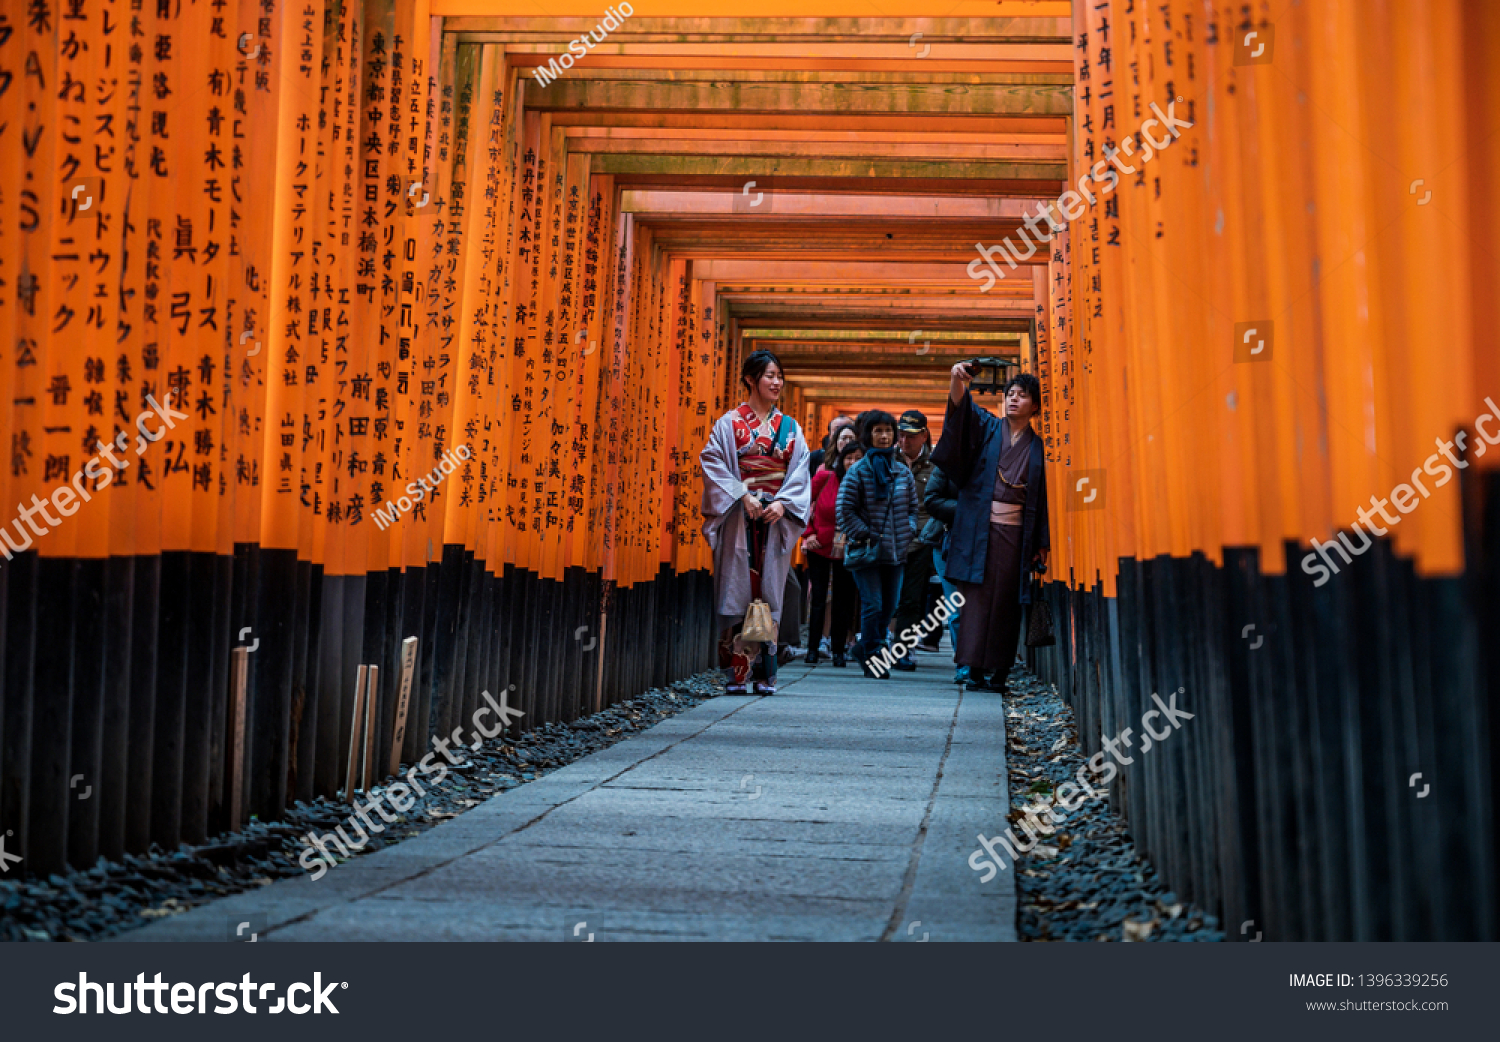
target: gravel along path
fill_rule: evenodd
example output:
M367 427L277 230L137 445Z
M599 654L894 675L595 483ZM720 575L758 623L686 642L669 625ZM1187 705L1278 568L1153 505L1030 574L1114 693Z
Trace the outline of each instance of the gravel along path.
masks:
M1034 850L1022 858L1016 878L1019 905L1018 936L1021 941L1073 940L1154 941L1223 941L1217 918L1180 899L1158 880L1154 868L1137 854L1125 822L1110 812L1105 799L1084 799L1049 836L1042 835ZM1056 786L1074 778L1087 759L1078 743L1074 714L1052 686L1019 667L1012 671L1006 703L1007 744L1013 832L1025 842L1028 838L1021 828L1025 808L1038 802L1053 803Z
M202 846L126 856L115 863L102 858L93 868L42 879L0 881L0 941L98 940L236 893L244 892L306 871L296 863L303 849L302 838L311 828L325 834L344 822L351 810L344 804L322 796L309 804L298 801L276 822L251 821L242 831L219 836ZM640 695L570 724L547 724L508 740L498 737L475 751L458 746L470 759L449 768L450 775L362 849L358 857L426 831L484 801L631 736L723 692L724 685L719 670L711 670Z
M242 831L219 836L202 846L132 856L46 879L0 881L0 941L97 940L305 871L297 862L307 830L329 831L347 819L347 805L321 797L311 803L296 803L278 822L251 821ZM1110 813L1103 800L1087 800L1022 860L1016 878L1020 907L1017 933L1022 940L1223 940L1217 919L1178 899L1159 882L1152 866L1137 855L1125 823ZM715 669L644 694L568 725L548 724L507 741L493 740L450 771L449 777L367 845L360 855L420 834L490 798L633 735L723 692L722 675ZM1078 744L1072 712L1051 686L1019 668L1012 675L1012 694L1005 697L1012 819L1018 834L1026 805L1050 800L1055 786L1074 777L1086 760Z

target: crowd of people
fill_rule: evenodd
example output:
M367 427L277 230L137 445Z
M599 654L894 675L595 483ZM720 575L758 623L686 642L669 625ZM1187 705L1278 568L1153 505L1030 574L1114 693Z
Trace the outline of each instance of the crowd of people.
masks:
M717 421L702 452L704 531L713 550L720 661L732 693L775 693L777 665L801 639L793 614L790 639L783 641L782 608L810 586L806 663L845 667L852 656L870 679L892 677L876 660L890 661L895 634L918 633L921 641L894 661L895 670L915 671L917 653L941 653L939 625L928 610L934 577L950 602L963 601L945 622L954 650L954 681L974 690L1005 691L1033 578L1046 570L1049 548L1044 448L1030 421L1040 406L1040 386L1033 374L1019 373L1005 383L1000 416L981 407L970 394L971 369L962 362L952 368L941 437L934 445L924 413L910 408L898 418L880 409L832 419L819 447L810 451L800 425L776 406L786 379L780 361L769 351L755 351L743 362L741 380L747 399ZM746 640L746 624L755 602L763 602L778 630L770 636L753 624ZM806 573L791 566L799 539Z

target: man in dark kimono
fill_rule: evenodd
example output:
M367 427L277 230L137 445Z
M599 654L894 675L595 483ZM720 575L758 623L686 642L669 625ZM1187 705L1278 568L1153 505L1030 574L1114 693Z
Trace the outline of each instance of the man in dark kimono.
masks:
M1030 604L1029 583L1031 571L1045 567L1050 547L1043 443L1029 424L1040 405L1040 386L1035 376L1024 373L1011 378L1004 388L1004 419L992 415L974 402L967 387L972 377L963 362L951 370L949 399L942 435L932 455L933 462L959 486L958 505L944 551L946 576L965 597L955 661L970 670L969 688L1004 692L1007 675L1016 657L1024 604Z

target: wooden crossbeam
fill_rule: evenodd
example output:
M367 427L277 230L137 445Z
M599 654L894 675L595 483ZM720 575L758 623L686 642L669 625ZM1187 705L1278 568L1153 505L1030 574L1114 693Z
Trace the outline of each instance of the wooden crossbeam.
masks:
M920 81L882 84L864 82L839 84L815 82L735 81L676 81L600 79L567 76L543 87L529 77L524 81L526 108L545 111L560 109L633 110L771 112L788 111L833 113L888 112L905 113L1064 116L1072 111L1072 84L969 84L957 91L950 85Z
M1065 116L1023 115L999 115L983 112L944 114L922 113L867 113L743 112L724 110L703 112L647 111L602 112L586 110L555 110L549 114L554 127L690 128L707 127L730 129L772 129L905 132L915 130L935 133L1064 135L1069 124Z
M899 58L853 57L754 56L732 55L716 56L671 54L645 55L638 53L599 54L597 50L575 64L570 74L593 71L611 74L620 70L641 71L654 70L732 72L786 71L811 66L828 73L878 73L1004 77L1039 76L1071 82L1072 59L1014 59L947 56L941 63L906 57ZM558 55L556 45L538 44L526 49L512 45L507 47L507 54L514 66L527 69L546 65ZM496 42L491 34L463 34L464 43Z
M570 139L570 151L598 155L661 155L746 156L780 158L817 157L853 157L877 159L896 159L919 154L930 161L968 160L979 162L1029 163L1066 165L1065 147L1062 143L1039 145L1028 143L990 143L978 144L939 142L913 135L909 140L877 141L786 141L766 136L753 140L700 140L688 137L615 139L595 137L575 137Z
M961 188L954 181L984 182L986 186L975 190L997 190L1012 194L1045 194L1048 186L1058 190L1067 173L1066 164L1040 161L943 161L920 158L859 160L850 158L822 158L790 160L744 156L681 156L606 154L595 157L593 168L598 173L625 175L664 175L725 179L737 188L746 180L779 175L791 182L817 188L818 179L844 179L858 181L865 178L898 182L906 178L937 184L955 192Z
M911 1L909 11L886 3L880 17L873 17L869 5L861 0L820 0L811 12L808 4L787 0L752 3L748 0L717 0L711 16L681 0L676 8L659 0L650 0L609 37L614 40L658 40L683 44L791 42L829 46L841 43L907 45L912 31L930 32L934 41L982 40L995 46L1044 43L1070 45L1072 33L1070 5L1066 0L1023 0L1019 3L992 3L988 0L959 0L938 17ZM445 18L445 30L457 33L486 32L511 33L517 35L564 34L574 36L597 25L602 15L593 0L553 0L541 14L529 0L432 0L429 14ZM838 7L850 7L846 16Z

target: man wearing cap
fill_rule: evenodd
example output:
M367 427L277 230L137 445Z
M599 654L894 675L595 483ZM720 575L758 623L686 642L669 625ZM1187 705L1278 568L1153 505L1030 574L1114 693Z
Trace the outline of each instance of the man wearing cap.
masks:
M902 413L898 425L898 445L902 461L906 463L915 478L918 502L917 529L919 533L926 529L930 517L922 503L928 479L933 466L931 459L931 440L925 415L915 408ZM892 624L893 633L899 638L902 631L923 619L929 582L934 573L934 565L931 553L924 551L908 554L899 602ZM909 653L895 663L895 669L915 672L916 662Z

